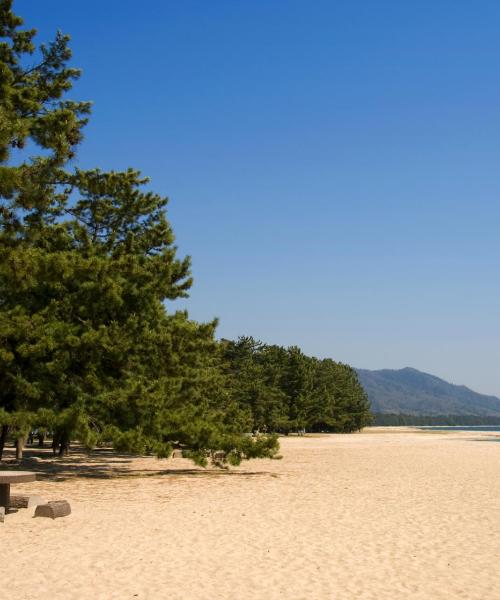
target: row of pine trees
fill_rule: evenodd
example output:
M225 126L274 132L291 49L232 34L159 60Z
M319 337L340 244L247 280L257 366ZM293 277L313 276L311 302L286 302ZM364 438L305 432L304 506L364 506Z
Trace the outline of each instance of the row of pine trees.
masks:
M371 419L368 400L353 368L329 359L319 359L305 355L298 347L285 347L264 344L250 337L241 337L237 341L221 340L225 372L230 377L232 394L250 414L252 430L256 431L277 432L287 434L293 431L326 432L339 432L346 433L359 430L369 423Z
M177 447L200 465L217 455L232 465L251 457L274 457L279 449L275 433L301 429L339 431L357 430L368 421L368 405L353 371L344 365L305 357L298 349L263 345L245 337L236 342L218 342L215 337L216 322L198 323L171 307L176 299L186 297L192 284L189 258L179 258L166 212L168 199L151 191L145 178L133 168L122 172L78 169L74 163L91 110L91 103L70 98L73 83L81 73L70 65L69 37L59 33L51 44L36 46L34 30L23 27L23 20L12 11L12 0L0 0L0 457L6 441L15 439L20 453L27 434L32 428L52 434L54 449L63 455L75 438L90 448L101 443L112 443L116 449L167 456ZM250 430L265 432L257 437L245 435Z

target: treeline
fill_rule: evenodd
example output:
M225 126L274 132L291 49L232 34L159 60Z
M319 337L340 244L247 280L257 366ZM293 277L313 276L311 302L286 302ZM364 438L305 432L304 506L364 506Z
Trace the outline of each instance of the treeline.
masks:
M500 417L468 415L434 415L430 416L420 415L396 414L381 413L373 413L373 425L378 426L472 426L491 425L493 426L500 425Z
M150 396L144 389L141 397L128 396L115 415L106 414L100 400L56 406L50 393L33 403L25 400L22 406L5 403L6 394L3 395L4 407L0 408L0 460L6 441L14 442L17 457L21 459L28 435L36 437L41 447L48 436L54 452L63 455L68 451L72 439L77 439L89 449L101 443L111 442L119 449L135 452L154 452L159 456L167 456L174 447L185 447L187 455L203 464L205 457L217 454L222 446L233 453L243 440L259 454L265 451L271 454L273 434L316 432L336 432L347 433L359 430L372 422L368 400L354 370L350 366L327 359L319 359L305 355L299 348L265 344L250 337L240 337L237 341L225 340L213 342L211 357L203 369L195 369L194 377L205 385L211 385L213 390L193 386L190 392L199 395L201 410L197 418L192 411L190 421L171 404L169 419L180 419L175 434L167 426L168 420L162 410L165 398ZM154 439L139 426L138 403L142 410L155 410L151 402L156 401L156 415L151 415L150 425L158 420ZM232 449L227 447L222 436L216 444L214 434L217 430L233 434ZM213 407L220 421L214 432L215 420L210 422L210 398L218 398ZM56 383L45 374L45 379L34 384L44 384L48 390ZM260 446L248 438L248 432L262 437ZM200 447L198 439L200 428L204 429L205 445ZM183 429L192 427L197 434L188 437ZM193 406L187 398L182 408L193 411ZM155 368L161 370L161 365L155 362ZM182 383L187 384L189 379L185 376ZM44 364L36 367L43 372Z
M306 355L296 346L286 348L276 345L268 345L260 342L251 337L241 337L236 341L222 340L224 370L230 381L232 396L251 414L252 430L257 431L287 433L291 431L328 432L350 432L358 430L371 422L368 399L358 380L356 373L350 366L327 359L320 360Z

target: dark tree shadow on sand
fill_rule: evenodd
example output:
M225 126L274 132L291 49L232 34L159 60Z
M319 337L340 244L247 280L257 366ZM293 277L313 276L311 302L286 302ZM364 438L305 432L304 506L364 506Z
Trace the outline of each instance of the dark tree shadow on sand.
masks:
M112 479L119 478L160 477L255 477L270 476L277 477L276 474L263 471L250 471L227 469L212 467L204 468L195 466L191 467L183 466L189 462L185 459L157 460L159 469L134 467L138 458L147 458L151 461L156 460L152 457L141 457L117 452L109 448L100 448L88 453L83 448L75 446L68 455L62 458L54 457L50 448L41 448L29 446L24 449L24 456L22 460L15 460L15 453L13 448L6 448L4 452L4 459L0 464L0 470L27 470L36 472L39 480L60 482L75 478ZM182 462L182 466L174 467L176 461ZM166 468L161 468L162 463Z

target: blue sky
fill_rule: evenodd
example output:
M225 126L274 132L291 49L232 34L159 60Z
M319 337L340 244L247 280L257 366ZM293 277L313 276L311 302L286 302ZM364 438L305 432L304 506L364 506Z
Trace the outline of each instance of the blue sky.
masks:
M500 3L477 1L369 2L196 0L114 0L82 2L18 0L14 7L28 25L38 27L40 40L50 40L57 27L73 36L74 64L85 71L73 95L96 103L77 165L117 170L135 166L151 177L153 189L171 198L169 214L175 230L180 253L192 255L195 282L190 299L183 304L197 320L220 319L219 336L250 334L267 342L301 346L305 352L367 368L415 367L484 392L500 394L500 37Z

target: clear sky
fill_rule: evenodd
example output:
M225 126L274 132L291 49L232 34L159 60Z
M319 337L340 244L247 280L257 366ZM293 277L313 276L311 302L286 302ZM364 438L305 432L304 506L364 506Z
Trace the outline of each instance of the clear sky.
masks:
M85 0L17 0L14 8L48 41L58 27L73 36L74 64L85 71L74 96L96 102L78 166L121 170L134 165L152 178L152 188L171 198L169 214L176 233L180 253L192 255L195 284L186 306L196 320L220 317L219 336L249 334L268 342L300 346L307 353L373 369L412 366L487 393L500 394L500 2L430 0L418 2L290 0Z

